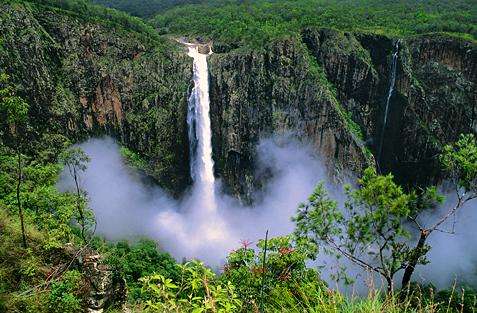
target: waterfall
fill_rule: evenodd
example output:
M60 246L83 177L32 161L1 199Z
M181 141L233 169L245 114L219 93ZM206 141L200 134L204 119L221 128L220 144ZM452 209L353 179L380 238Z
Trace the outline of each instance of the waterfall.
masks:
M389 112L389 108L390 100L394 91L395 85L396 75L397 63L399 48L399 40L397 40L394 46L394 51L392 56L391 73L388 92L385 104L385 108L383 124L381 134L380 141L378 149L378 164L380 163L384 139L384 133L387 125L387 121Z
M194 187L199 203L196 204L202 207L200 208L209 211L216 211L215 190L215 181L213 169L211 134L211 125L209 113L210 109L209 96L207 55L200 53L197 45L188 44L188 55L193 58L193 73L194 87L189 98L188 115L187 120L189 128L190 156L190 163L191 175L194 182Z

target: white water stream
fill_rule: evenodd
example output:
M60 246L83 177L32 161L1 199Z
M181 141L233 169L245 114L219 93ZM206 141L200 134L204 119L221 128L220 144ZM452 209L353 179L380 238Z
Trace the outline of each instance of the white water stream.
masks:
M211 134L210 108L208 78L207 55L199 52L198 46L192 45L188 45L189 50L188 55L194 59L193 65L194 69L194 87L190 96L189 101L188 121L189 129L189 137L191 156L191 173L197 195L200 201L199 205L208 212L216 211L215 188L215 181L213 169Z
M381 158L384 140L384 134L387 124L387 120L388 118L390 101L394 91L395 85L396 75L397 63L399 48L399 39L395 44L394 51L392 56L391 73L388 92L385 104L385 108L383 124L381 132L380 141L378 149L378 163L381 163Z

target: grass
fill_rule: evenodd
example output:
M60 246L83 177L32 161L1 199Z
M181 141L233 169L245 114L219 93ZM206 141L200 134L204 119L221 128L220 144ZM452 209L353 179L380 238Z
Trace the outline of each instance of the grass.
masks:
M349 297L337 292L331 290L316 292L310 295L313 299L308 302L319 303L314 305L307 304L306 301L300 303L296 301L296 296L289 294L281 294L274 298L275 302L268 306L264 311L268 313L274 313L278 312L289 313L301 313L305 312L314 313L465 313L467 312L472 313L476 312L477 302L475 302L475 294L471 294L474 298L474 303L467 306L463 305L465 293L460 293L454 288L453 292L448 299L438 299L436 295L426 298L420 293L415 294L405 300L400 300L397 296L389 297L376 290L370 292L367 296L363 297L353 296ZM154 312L156 311L145 309L143 304L130 304L125 307L133 313ZM172 310L168 312L180 313L191 312L194 308L184 308L180 310ZM123 312L118 309L112 309L105 312L116 313Z

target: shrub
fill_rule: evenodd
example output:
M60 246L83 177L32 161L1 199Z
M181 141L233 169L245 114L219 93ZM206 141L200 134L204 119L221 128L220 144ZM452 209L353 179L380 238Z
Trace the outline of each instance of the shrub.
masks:
M64 273L61 280L57 282L52 283L50 292L48 300L48 308L50 312L72 313L81 311L81 300L77 297L80 287L81 277L82 277L81 273L76 270L72 270Z
M168 253L160 252L155 241L144 239L131 246L127 241L120 241L109 250L106 262L112 266L119 275L123 275L129 287L129 296L131 300L137 301L142 298L140 278L155 273L170 279L177 280L180 275L180 271L174 259Z
M217 279L216 275L202 263L197 261L192 261L178 266L180 269L180 278L176 281L166 278L162 275L158 274L142 278L141 280L143 284L142 292L147 299L146 306L146 311L167 312L180 312L184 311L201 312L235 312L240 310L241 306L241 302L235 292L235 288L230 281L226 282Z

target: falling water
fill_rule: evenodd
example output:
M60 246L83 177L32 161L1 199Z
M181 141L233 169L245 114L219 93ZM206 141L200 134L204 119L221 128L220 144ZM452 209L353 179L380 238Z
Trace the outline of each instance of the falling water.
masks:
M386 100L384 116L383 124L381 134L380 142L378 150L378 164L381 160L381 157L384 139L384 134L387 124L389 109L390 100L394 91L396 76L397 61L398 57L399 47L399 40L397 40L394 47L394 51L392 56L391 73L388 92Z
M198 45L188 45L189 50L188 55L194 59L193 64L194 70L194 87L189 99L188 117L190 149L191 153L191 159L190 168L195 190L200 202L198 204L204 209L210 212L216 210L216 204L214 190L215 180L213 170L211 135L211 124L209 114L210 107L209 98L208 73L206 54L199 53Z

